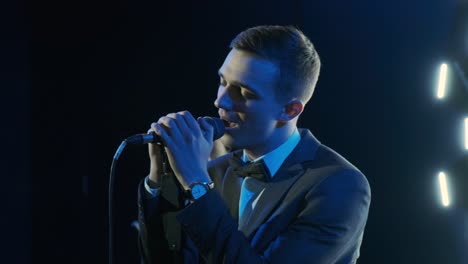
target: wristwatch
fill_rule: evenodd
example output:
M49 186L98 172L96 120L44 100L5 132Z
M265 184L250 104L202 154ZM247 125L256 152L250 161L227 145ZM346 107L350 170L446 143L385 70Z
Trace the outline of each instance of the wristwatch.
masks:
M214 188L214 182L208 182L210 183L204 182L195 182L190 185L188 190L186 192L189 199L193 201L198 199L204 195L210 190Z

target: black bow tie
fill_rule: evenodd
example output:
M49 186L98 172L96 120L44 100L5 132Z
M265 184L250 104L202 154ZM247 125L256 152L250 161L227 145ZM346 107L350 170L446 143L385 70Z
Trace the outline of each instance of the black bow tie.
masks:
M242 152L239 153L234 153L229 160L230 165L234 173L240 177L252 177L262 181L268 182L271 178L269 171L266 166L263 159L255 162L244 162L241 158Z

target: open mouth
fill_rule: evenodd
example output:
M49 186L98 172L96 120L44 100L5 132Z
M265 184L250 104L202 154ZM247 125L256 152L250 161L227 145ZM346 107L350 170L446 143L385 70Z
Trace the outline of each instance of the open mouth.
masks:
M234 128L238 127L238 124L236 123L227 121L223 119L223 122L225 126L225 128Z

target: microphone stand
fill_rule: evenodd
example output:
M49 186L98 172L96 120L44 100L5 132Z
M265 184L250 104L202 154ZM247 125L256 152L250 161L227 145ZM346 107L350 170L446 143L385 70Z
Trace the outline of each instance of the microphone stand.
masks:
M174 263L180 263L180 255L178 252L181 248L182 236L182 229L176 217L179 210L185 206L185 200L184 189L175 176L170 165L164 146L161 145L162 168L163 172L160 193L161 198L166 203L167 207L166 206L167 211L162 214L162 220L165 232L165 237L167 241L169 250L172 251Z
M160 195L165 199L168 204L168 211L162 215L164 225L166 230L166 237L169 249L173 252L173 256L176 261L179 257L177 252L180 248L182 235L181 228L175 216L178 210L184 206L185 198L182 186L173 174L172 169L170 166L165 148L161 142L156 142L153 144L158 144L160 147L160 152L162 159L162 170L163 174L161 184ZM113 210L114 205L113 202L113 194L115 178L115 171L119 158L127 144L134 144L134 138L130 138L123 141L122 142L114 155L111 166L110 173L108 195L108 264L114 264L114 233Z

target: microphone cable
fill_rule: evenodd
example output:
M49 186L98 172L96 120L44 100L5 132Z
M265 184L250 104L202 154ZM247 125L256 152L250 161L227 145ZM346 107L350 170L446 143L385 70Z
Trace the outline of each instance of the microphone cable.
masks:
M109 180L108 191L108 264L113 264L114 258L114 237L113 206L114 208L113 201L114 196L113 192L115 183L115 172L118 160L123 151L128 144L136 145L139 144L144 144L152 142L161 146L161 155L163 158L162 164L164 173L168 171L170 167L168 163L167 156L161 142L155 140L155 136L154 132L149 134L139 134L129 137L122 141L115 153L111 164Z
M110 172L108 196L108 263L113 264L114 250L114 233L113 212L113 195L115 176L115 170L118 160L120 156L127 144L127 140L123 140L114 155L111 166Z

